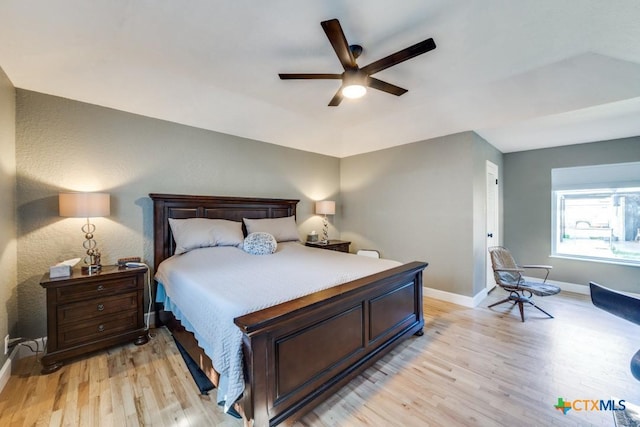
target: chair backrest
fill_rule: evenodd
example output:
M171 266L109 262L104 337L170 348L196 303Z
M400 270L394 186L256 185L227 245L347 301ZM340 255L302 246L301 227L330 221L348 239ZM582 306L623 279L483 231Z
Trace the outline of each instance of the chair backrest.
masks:
M592 301L595 306L610 313L627 320L636 324L640 324L640 299L619 292L600 285L594 282L590 282L590 292Z
M518 267L514 259L508 249L500 246L496 246L488 248L491 258L492 266L496 283L501 286L506 286L515 285L519 282L521 275L517 273L506 272L497 270L508 268L516 268Z
M373 258L380 258L380 254L377 250L365 249L361 249L357 251L357 255L365 256Z
M592 301L595 306L612 314L629 321L640 325L640 298L633 297L605 287L594 282L590 282L590 292ZM630 364L630 369L633 376L640 382L640 350L633 355Z

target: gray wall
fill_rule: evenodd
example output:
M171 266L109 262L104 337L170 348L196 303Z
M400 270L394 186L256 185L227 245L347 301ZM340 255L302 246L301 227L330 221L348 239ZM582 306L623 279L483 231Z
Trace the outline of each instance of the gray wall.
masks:
M524 263L536 263L549 264L553 266L550 279L566 282L587 285L589 281L596 281L613 288L634 292L640 292L640 267L634 267L550 257L551 251L551 169L555 168L640 161L640 137L505 154L504 159L504 216L505 244L513 253L517 261Z
M321 218L313 214L313 200L332 199L339 203L339 159L190 127L42 94L18 89L17 94L16 148L17 170L19 319L21 334L38 337L45 335L45 295L38 282L51 264L64 259L82 256L83 234L80 230L84 219L58 217L57 193L62 190L89 191L105 191L111 194L111 217L93 219L97 229L95 236L105 264L114 263L121 256L142 256L148 263L152 263L152 203L147 196L149 192L191 194L299 198L298 219L302 236L313 229L321 230ZM336 236L336 229L332 227L331 233Z
M138 255L152 262L151 203L146 194L153 192L300 198L298 221L302 237L311 230L321 230L321 219L313 214L313 200L335 199L339 210L331 220L331 235L353 241L352 251L362 248L377 248L386 257L402 261L423 260L431 263L425 274L425 286L466 296L474 296L485 288L485 163L488 159L499 166L504 186L504 242L518 258L531 262L554 264L553 279L582 284L594 279L615 287L638 292L639 286L637 268L550 258L550 168L640 160L640 138L604 142L503 155L472 131L341 159L319 155L153 119L24 90L15 90L4 74L0 74L0 149L3 179L0 185L0 196L11 202L0 205L1 291L0 332L36 337L45 335L44 293L38 283L48 266L60 260L82 255L82 220L57 217L57 195L60 190L107 191L112 194L112 216L93 220L97 227L96 237L105 263L113 263L118 257Z
M485 268L485 161L490 160L502 168L502 155L474 132L466 132L341 159L340 169L342 205L341 238L354 242L352 249L369 248L380 250L383 257L405 262L419 260L430 262L424 276L425 286L466 296L473 296L485 287Z
M0 253L0 339L3 343L6 333L17 337L17 324L18 320L17 307L17 267L16 212L16 174L15 151L15 89L2 69L0 67L0 201ZM0 367L7 361L3 351L0 351Z

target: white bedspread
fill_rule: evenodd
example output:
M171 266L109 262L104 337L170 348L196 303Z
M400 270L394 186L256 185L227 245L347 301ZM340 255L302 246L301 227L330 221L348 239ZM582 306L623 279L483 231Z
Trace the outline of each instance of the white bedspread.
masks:
M225 404L225 412L241 395L244 388L242 357L242 332L232 321L236 317L365 276L398 266L398 262L371 258L306 247L297 242L278 243L278 250L272 255L251 255L236 247L218 247L197 249L184 254L171 257L161 263L155 277L160 284L156 301L165 303L165 309L172 311L188 330L194 333L200 345L213 362L213 366L220 375L220 383L218 389L218 402Z

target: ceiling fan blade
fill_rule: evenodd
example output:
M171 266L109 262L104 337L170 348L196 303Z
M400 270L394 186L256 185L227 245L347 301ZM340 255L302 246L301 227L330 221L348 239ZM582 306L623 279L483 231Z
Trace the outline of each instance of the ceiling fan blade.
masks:
M436 48L435 41L431 38L423 41L374 62L360 69L370 75L378 72L412 58L427 52Z
M342 85L329 103L328 106L338 106L341 102L343 100L342 89Z
M369 76L367 80L367 85L372 88L385 92L398 96L402 95L409 90L394 85Z
M328 38L342 65L345 70L357 68L356 62L349 48L349 46L340 24L337 19L320 22Z
M334 74L312 73L280 73L279 75L280 79L286 80L289 79L341 79L343 75L339 74Z

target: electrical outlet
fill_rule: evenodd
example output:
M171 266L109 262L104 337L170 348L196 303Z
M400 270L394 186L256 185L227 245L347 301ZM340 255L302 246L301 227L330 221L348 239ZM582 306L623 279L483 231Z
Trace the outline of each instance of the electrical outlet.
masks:
M4 342L4 354L7 355L9 350L10 335L8 333L5 337Z

